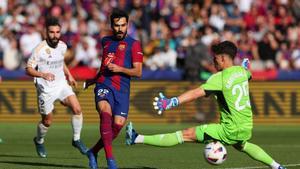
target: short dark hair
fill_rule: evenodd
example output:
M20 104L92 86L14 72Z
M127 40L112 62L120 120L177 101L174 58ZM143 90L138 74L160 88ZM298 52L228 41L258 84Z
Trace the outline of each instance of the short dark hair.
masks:
M113 26L114 20L116 18L120 18L125 17L128 24L129 15L128 17L128 15L125 11L118 9L114 9L110 17L111 26Z
M47 17L45 25L48 30L49 25L50 26L57 26L61 27L61 26L59 22L58 18L54 17Z
M232 42L228 41L223 41L223 42L213 45L212 45L211 49L213 53L217 55L220 54L228 54L233 60L234 58L235 57L237 53L237 49L236 45Z

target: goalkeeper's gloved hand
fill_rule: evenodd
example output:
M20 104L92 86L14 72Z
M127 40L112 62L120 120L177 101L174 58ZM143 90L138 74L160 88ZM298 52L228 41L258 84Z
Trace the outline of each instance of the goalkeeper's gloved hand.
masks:
M242 62L241 66L248 70L250 67L250 62L248 58L244 58Z
M158 110L158 114L162 114L163 109L164 110L167 110L173 107L175 107L179 105L179 101L177 97L167 98L163 95L164 94L160 92L159 95L159 97L155 97L154 100L153 105L155 110Z

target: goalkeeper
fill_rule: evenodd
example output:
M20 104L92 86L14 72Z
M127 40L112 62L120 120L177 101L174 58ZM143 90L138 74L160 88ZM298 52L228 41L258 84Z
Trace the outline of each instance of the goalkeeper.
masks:
M219 105L220 117L220 123L216 124L209 124L201 125L172 133L153 135L148 136L139 134L134 130L131 123L128 124L126 128L126 145L132 145L140 143L157 146L172 146L186 142L197 142L206 143L215 140L219 141L226 145L231 145L236 149L247 154L254 159L263 163L269 166L273 169L286 169L274 160L260 147L248 141L251 138L253 125L251 105L250 103L248 81L251 77L251 74L248 70L249 61L246 59L243 61L242 66L234 66L233 63L234 58L237 52L237 47L232 42L226 41L212 46L212 51L214 54L214 63L218 73L213 75L203 84L199 87L186 92L177 97L167 98L161 93L159 94L159 98L155 98L154 107L160 115L163 111L187 102L190 102L198 98L211 95L214 95Z

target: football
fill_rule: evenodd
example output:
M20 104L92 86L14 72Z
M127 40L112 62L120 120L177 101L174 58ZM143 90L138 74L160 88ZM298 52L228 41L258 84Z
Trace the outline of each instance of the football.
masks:
M217 165L221 164L226 160L227 156L227 151L224 145L221 143L217 141L209 143L205 146L204 154L207 161L211 164Z

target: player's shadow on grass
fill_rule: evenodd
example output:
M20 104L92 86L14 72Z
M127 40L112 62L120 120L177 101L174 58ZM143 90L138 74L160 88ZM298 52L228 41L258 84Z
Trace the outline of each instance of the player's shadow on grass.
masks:
M20 162L6 161L0 161L0 163L13 164L21 165L36 166L54 167L67 168L86 168L85 166L73 165L68 165L52 164L46 163L30 162L22 162L18 161Z
M33 156L24 155L20 155L6 154L0 154L0 157L10 157L25 158L36 158L41 159L41 158L35 155L34 156L32 155ZM71 158L67 157L63 157L65 159L81 159L79 157L75 158L73 157ZM58 158L56 159L61 159L62 157L50 157L53 159Z
M4 154L0 154L0 157L16 157L21 158L19 157L26 158L33 158L37 156L32 156L18 155Z

